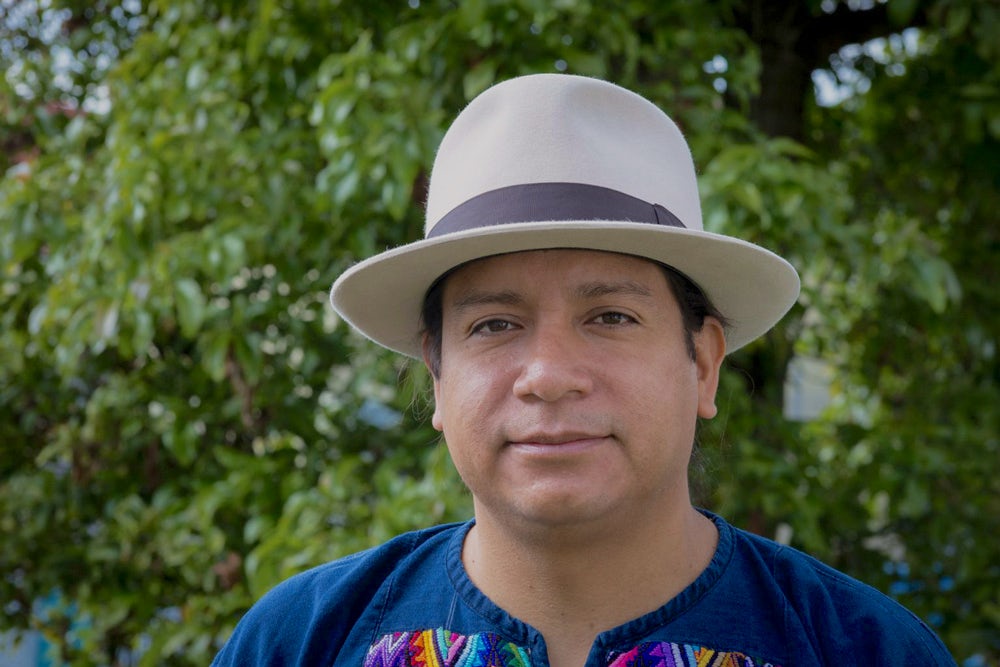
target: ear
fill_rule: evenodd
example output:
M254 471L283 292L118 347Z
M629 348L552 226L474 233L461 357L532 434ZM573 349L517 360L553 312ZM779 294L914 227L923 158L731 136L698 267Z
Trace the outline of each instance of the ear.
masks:
M717 413L715 399L719 381L720 369L726 353L726 343L724 329L721 323L715 318L710 316L705 318L702 329L694 335L698 381L698 416L704 418L713 418Z
M433 372L430 360L430 346L429 337L425 334L422 340L422 355L423 361L433 382L434 400L434 409L431 420L432 426L439 431L443 431L443 417L441 408L442 402L440 399L440 378Z

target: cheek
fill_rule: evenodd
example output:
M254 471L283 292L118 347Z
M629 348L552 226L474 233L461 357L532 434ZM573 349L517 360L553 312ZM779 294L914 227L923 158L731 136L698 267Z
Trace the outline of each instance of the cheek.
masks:
M629 388L630 395L629 409L634 418L634 422L642 428L659 429L666 429L670 432L684 432L686 424L691 424L692 432L696 420L699 401L696 366L687 359L680 362L673 360L668 363L647 362L645 369L639 369L632 378L648 378L647 383L632 382ZM651 374L650 369L655 367L660 370Z
M498 381L490 372L480 369L451 374L443 369L441 380L435 383L435 411L434 416L435 426L444 433L447 441L463 446L469 441L477 441L487 436L495 427L495 423L489 417L496 415L499 409L498 400L501 390Z
M441 431L455 469L468 488L481 492L481 480L489 478L497 448L494 444L502 439L499 420L490 416L497 414L477 388L476 383L464 382L459 386L445 385L440 393L444 404L435 411L440 423L438 427Z

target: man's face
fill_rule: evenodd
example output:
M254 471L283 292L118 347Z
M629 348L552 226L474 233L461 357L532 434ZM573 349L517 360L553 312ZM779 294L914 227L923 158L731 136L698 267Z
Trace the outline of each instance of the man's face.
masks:
M454 271L444 284L443 299L441 372L434 382L435 399L434 426L443 432L456 467L473 494L478 518L550 527L635 519L638 512L660 512L688 504L687 468L698 416L715 416L714 396L725 345L721 326L711 317L695 336L697 362L688 355L680 310L659 265L626 255L584 250L547 250L516 253L479 260Z

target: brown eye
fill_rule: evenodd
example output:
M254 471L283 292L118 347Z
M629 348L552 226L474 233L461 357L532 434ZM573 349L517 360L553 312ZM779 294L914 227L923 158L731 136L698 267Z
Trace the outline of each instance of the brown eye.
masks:
M509 330L513 327L512 323L505 320L497 319L491 319L478 324L473 328L472 333L483 333L487 334L494 333L501 333Z
M595 321L600 324L612 326L618 326L636 322L634 318L621 312L612 311L601 314L595 318Z

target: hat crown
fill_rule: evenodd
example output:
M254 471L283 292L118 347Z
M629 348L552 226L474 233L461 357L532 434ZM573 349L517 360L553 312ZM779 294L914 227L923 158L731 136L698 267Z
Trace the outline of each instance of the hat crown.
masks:
M540 183L576 183L608 188L668 209L689 230L703 230L695 171L690 151L677 125L651 102L615 84L585 77L554 74L540 74L517 78L495 85L473 100L458 116L441 142L431 175L426 215L425 236L450 211L479 195L509 186Z

